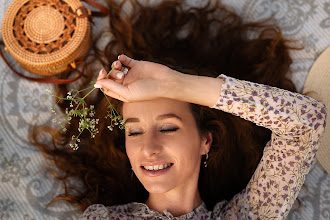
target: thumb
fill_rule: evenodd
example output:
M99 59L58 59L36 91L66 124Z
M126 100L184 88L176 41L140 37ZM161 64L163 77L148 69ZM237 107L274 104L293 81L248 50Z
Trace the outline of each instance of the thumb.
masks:
M137 62L137 60L135 60L125 55L120 55L119 54L118 59L121 63L127 67L132 68Z

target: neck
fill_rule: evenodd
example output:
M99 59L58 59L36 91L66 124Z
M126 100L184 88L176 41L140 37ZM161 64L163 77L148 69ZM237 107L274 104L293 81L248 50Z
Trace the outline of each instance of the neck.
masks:
M189 189L184 189L183 191L179 192L178 191L172 192L172 191L164 193L159 194L155 193L150 193L147 202L146 200L146 205L150 208L161 213L165 210L169 211L174 217L177 217L191 212L199 206L200 206L202 202L197 186L194 191L189 191Z

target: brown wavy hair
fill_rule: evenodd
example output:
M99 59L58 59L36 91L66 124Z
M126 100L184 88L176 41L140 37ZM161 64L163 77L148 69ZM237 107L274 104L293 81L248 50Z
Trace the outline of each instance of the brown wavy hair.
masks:
M113 0L107 0L109 8L109 16L111 39L104 49L95 48L92 62L99 61L107 70L119 54L125 54L138 60L146 60L161 63L187 74L195 74L216 77L222 73L236 78L270 85L294 91L294 85L287 77L291 60L289 55L290 41L283 38L280 29L269 20L262 22L245 22L235 13L227 9L219 2L209 2L203 7L187 7L184 1L164 1L155 5L142 5L137 0L123 1L119 5ZM63 184L65 192L50 201L65 200L84 210L89 204L100 203L108 206L133 202L145 202L149 194L133 174L125 150L125 132L116 127L111 133L107 128L108 123L105 119L107 102L99 90L97 95L88 97L87 103L95 105L96 117L100 119L99 128L100 133L93 140L88 133L82 133L80 148L74 152L69 146L71 136L77 134L78 120L73 119L66 132L50 127L35 127L30 135L31 142L37 146L49 163L48 168ZM201 133L209 131L213 134L213 142L209 155L208 167L204 168L202 162L198 188L203 200L210 209L218 202L224 199L229 200L246 186L257 166L265 145L270 139L270 131L233 115L207 107L191 104L191 110ZM78 87L84 88L91 79L96 78L96 71L89 71L84 80ZM60 85L55 88L58 95L65 96L69 89L67 85ZM72 178L83 182L83 187L78 187L68 181ZM125 15L123 8L126 3L131 4L132 12ZM69 107L68 103L61 102L57 104L63 111ZM122 103L111 98L112 103L120 110ZM45 142L44 135L50 135L51 142ZM95 44L100 40L96 37Z

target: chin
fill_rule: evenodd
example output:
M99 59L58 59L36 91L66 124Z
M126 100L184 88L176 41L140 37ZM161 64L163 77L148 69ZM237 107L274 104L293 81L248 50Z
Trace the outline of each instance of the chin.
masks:
M168 192L172 190L173 188L166 186L152 185L154 186L149 185L147 186L145 186L145 188L149 193L154 194L160 194Z
M173 184L166 182L168 181L154 182L150 182L142 181L142 184L146 190L150 193L155 194L159 194L168 192L172 190L175 186Z

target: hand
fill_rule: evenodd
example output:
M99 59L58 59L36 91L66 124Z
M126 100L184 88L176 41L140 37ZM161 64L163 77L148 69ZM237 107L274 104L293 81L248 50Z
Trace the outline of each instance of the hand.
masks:
M172 70L166 66L152 62L135 60L124 55L120 55L117 61L113 62L112 65L113 70L108 78L106 78L107 74L105 70L101 70L100 74L95 85L96 88L103 88L106 95L115 98L124 102L128 102L150 100L166 96L167 91L169 91L168 85L169 85L176 71ZM123 65L129 67L129 71L124 78Z

